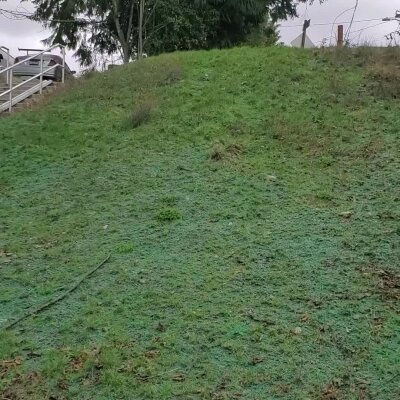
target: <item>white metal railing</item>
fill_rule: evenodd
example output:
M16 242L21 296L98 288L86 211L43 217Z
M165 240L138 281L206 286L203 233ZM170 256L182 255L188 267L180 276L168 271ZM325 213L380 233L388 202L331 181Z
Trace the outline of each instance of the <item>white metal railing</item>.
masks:
M9 94L9 112L11 112L12 107L13 91L21 87L26 83L38 78L40 79L40 94L42 94L43 86L43 75L52 70L60 66L62 70L61 80L63 84L65 80L65 46L57 44L26 58L19 62L9 65L8 56L7 59L7 67L0 71L0 75L6 73L6 79L9 89L1 93L0 94L1 97ZM13 85L13 72L14 68L23 64L40 56L40 73L37 74L14 86ZM60 48L62 53L62 64L57 63L53 65L45 70L43 70L43 55L48 52L56 48ZM1 48L5 50L9 55L9 49L2 46Z

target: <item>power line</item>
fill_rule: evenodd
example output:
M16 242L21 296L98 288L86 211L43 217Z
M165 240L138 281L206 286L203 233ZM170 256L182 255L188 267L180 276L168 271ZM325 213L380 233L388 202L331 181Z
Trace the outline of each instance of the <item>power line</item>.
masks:
M352 42L355 38L358 35L353 36L350 40L350 34L355 34L359 33L358 38L358 42L360 39L362 34L365 30L379 26L384 24L389 21L385 21L380 23L372 25L371 25L355 31L352 31L349 35L348 42Z
M358 8L359 2L359 0L356 0L356 1L353 12L350 24L347 30L345 37L345 39L347 35L347 41L349 38L350 32L352 27L355 15Z
M369 19L353 21L353 24L358 23L369 22L378 21L382 21L382 18L375 18L373 19ZM287 28L302 27L303 25L304 24L299 24L297 25L279 25L279 28ZM332 22L327 22L329 23L319 23L311 24L314 26L323 26L332 25ZM337 23L338 24L350 24L351 22L352 21L336 22L336 20L333 24Z
M308 2L306 2L305 9L304 13L298 18L304 19L307 19L308 15Z
M31 15L27 13L23 13L18 11L14 11L2 9L0 9L0 15L1 15L8 19L13 20L18 20L31 19Z
M399 22L398 29L389 33L385 35L384 34L384 38L388 41L389 41L389 46L391 46L393 42L397 47L397 43L396 36L400 36L400 20Z
M357 30L346 33L347 37L347 41L350 42L355 38L353 37L350 41L350 35L356 33L356 34L360 32L361 37L362 32L369 29L382 25L391 21L383 21L382 22L383 18L374 18L370 19L358 20L354 20L343 22L336 22L336 20L332 23L320 23L312 24L312 26L327 26L332 24L332 31L330 36L328 39L331 45L331 42L335 37L333 33L333 30L335 23L339 25L346 24L350 24L350 28L354 24L359 23L372 22L376 21L380 21L378 24L374 24ZM280 28L301 27L304 25L294 25L292 26L279 26ZM339 14L339 16L346 12L351 10L355 7L352 8L344 11L343 13Z
M31 13L27 13L23 12L3 9L0 9L0 15L8 19L13 20L29 20L37 22L56 23L71 23L85 25L100 25L105 23L107 21L78 19L74 20L52 19L43 19L35 17L35 15Z
M17 10L9 10L0 8L0 15L6 18L11 19L16 19L20 20L27 19L35 21L36 19L33 13L19 11ZM42 22L49 22L72 23L101 24L105 21L87 20L82 19L80 20L71 20L51 19L46 20L39 20ZM368 19L353 21L353 23L358 23L376 21L382 21L383 17L381 18ZM303 23L298 25L280 25L279 28L284 28L303 27ZM312 25L314 26L324 26L333 24L329 22L327 23L318 23ZM344 24L351 23L351 21L344 22L338 22L338 24ZM353 9L353 6L352 8L343 12L339 16L343 15L344 13Z
M379 26L387 23L389 21L385 21L383 22L369 26L366 27L355 31L352 31L351 34L352 34L364 31L364 30Z
M5 18L17 20L30 19L28 20L37 21L33 13L17 11L18 10L9 10L0 8L0 16L4 16ZM37 22L46 22L69 23L102 24L106 21L87 20L81 19L73 20L51 19L44 20L40 19L41 20ZM337 22L337 24L342 24L359 23L377 21L382 21L383 17L381 18L368 19L353 21ZM279 25L279 28L286 28L303 27L303 24L296 25ZM311 24L314 26L323 26L332 25L331 21L326 23L319 23ZM338 15L340 16L354 8L353 7ZM335 19L334 23L337 21Z
M337 19L346 13L354 9L353 8L353 7L350 8L345 10L336 16L332 24L331 33L331 37L333 36L334 28L335 22L336 24ZM330 39L330 41L330 46L332 43Z

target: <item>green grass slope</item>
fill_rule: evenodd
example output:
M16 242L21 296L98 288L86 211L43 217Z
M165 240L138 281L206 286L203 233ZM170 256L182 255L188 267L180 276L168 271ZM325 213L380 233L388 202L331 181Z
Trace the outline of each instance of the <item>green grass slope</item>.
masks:
M0 397L7 399L371 399L391 400L399 398L400 349L399 286L399 134L400 118L398 56L395 49L382 53L372 49L337 52L314 52L282 48L240 48L227 51L181 53L149 59L105 73L90 75L39 108L0 119L1 153L0 266ZM63 293L110 253L112 258L62 301L6 330L8 322Z

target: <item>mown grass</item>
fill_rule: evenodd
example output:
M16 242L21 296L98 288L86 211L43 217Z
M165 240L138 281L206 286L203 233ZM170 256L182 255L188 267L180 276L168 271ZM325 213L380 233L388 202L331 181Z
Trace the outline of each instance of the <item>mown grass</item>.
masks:
M226 51L194 52L162 56L87 78L42 107L1 120L0 311L0 392L5 399L392 399L399 398L399 216L399 138L400 106L391 91L376 91L376 57L371 49L344 53L303 51L281 48L243 48ZM109 253L112 259L63 301L9 330L1 328L26 311L60 294ZM135 111L151 107L151 111L138 124ZM390 56L390 65L397 63L396 53Z

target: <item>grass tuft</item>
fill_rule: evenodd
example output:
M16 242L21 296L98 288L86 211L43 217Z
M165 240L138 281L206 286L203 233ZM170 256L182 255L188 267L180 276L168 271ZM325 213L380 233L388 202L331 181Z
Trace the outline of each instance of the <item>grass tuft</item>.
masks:
M158 221L163 222L169 222L181 219L181 215L179 211L175 208L171 207L167 207L159 211L156 217Z
M139 104L134 107L134 109L129 116L127 124L129 128L134 129L150 121L151 115L153 108L152 104L144 102L144 103L140 102Z
M130 253L134 251L134 247L135 248L133 243L119 243L121 244L117 245L115 250L119 253L122 254Z
M228 125L228 129L229 133L233 136L238 136L243 135L248 132L248 129L245 123L241 121L236 121Z
M213 147L210 152L210 159L214 161L219 161L230 160L239 156L243 151L243 146L237 143L233 143L226 145L220 144L222 143L218 143L213 146Z

